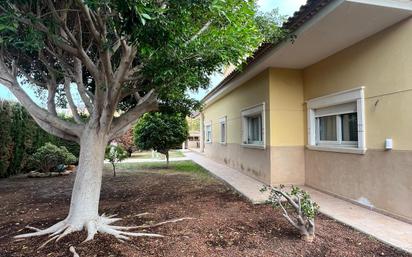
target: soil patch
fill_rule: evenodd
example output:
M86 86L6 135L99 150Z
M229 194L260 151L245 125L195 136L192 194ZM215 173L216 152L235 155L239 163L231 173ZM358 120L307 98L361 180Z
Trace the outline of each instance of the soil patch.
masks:
M38 237L27 239L14 239L13 236L27 231L26 225L42 228L48 227L67 216L72 185L74 181L74 174L68 176L36 179L17 177L0 180L0 256L72 256L68 248L73 245L80 257L93 256L105 257L114 256L168 256L172 257L185 256L287 256L296 257L339 256L344 257L359 256L412 256L395 249L322 215L316 219L317 233L314 243L306 243L298 238L297 232L282 218L281 213L265 205L252 205L218 180L200 173L181 170L173 166L167 170L151 169L127 166L127 170L119 168L118 177L112 177L110 169L105 171L99 212L109 214L117 214L124 219L118 222L119 225L138 225L184 217L197 218L150 229L146 231L161 234L166 238L134 238L126 243L120 243L114 237L98 234L92 242L82 243L86 236L85 232L73 233L57 243L52 243L40 250L36 250L48 237ZM147 211L152 214L140 217L136 215Z

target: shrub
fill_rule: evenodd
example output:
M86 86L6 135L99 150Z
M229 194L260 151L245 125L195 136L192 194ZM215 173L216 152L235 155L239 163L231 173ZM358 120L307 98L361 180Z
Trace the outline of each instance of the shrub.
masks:
M9 176L38 168L33 165L30 157L36 152L36 150L48 142L58 146L64 146L77 157L79 154L80 148L77 143L64 140L49 134L39 127L24 108L20 104L8 101L0 100L0 178ZM70 118L64 118L69 121L70 121Z
M119 162L120 162L128 157L129 157L129 153L120 145L108 145L106 148L105 154L105 158L112 164L114 177L116 176L116 169L115 164Z
M261 192L269 191L269 198L266 202L270 204L275 208L281 208L283 211L283 215L287 220L291 224L297 229L298 229L303 239L306 241L312 242L315 236L315 217L318 213L319 206L312 200L309 194L305 191L293 185L290 192L286 191L284 186L280 184L279 188L277 187L266 186L261 189Z
M41 172L50 172L59 165L62 164L68 165L76 162L77 158L72 154L64 147L59 147L54 145L50 143L46 143L46 144L38 149L33 155L31 159L32 164Z

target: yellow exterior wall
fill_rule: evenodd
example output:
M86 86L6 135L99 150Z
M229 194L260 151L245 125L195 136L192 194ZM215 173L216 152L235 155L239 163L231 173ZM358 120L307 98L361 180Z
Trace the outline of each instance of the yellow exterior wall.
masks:
M412 18L409 18L305 69L303 73L304 85L304 96L306 100L353 88L364 86L365 94L366 148L368 149L364 155L327 152L312 150L305 150L305 183L310 186L372 207L412 222L412 205L404 204L409 201L412 194L412 175L411 171L412 155L412 72ZM386 138L392 138L394 150L384 151L384 142Z
M383 31L309 67L304 70L304 96L305 100L361 86L365 86L366 143L367 149L383 149L385 138L393 138L394 149L401 150L412 150L412 116L404 114L411 113L412 107L412 57L411 53L412 37L412 17Z
M269 71L266 70L237 88L225 96L208 106L203 110L205 123L212 122L212 143L219 143L220 138L219 123L219 119L227 115L227 143L230 144L234 143L237 144L241 144L242 139L241 132L241 110L265 102L267 110L269 107ZM269 142L269 136L266 132L266 142ZM267 129L269 119L266 117ZM266 111L266 115L268 118L268 114Z
M303 74L301 70L270 68L270 133L271 135L270 146L304 146L304 117L303 108L304 104L303 89Z
M282 184L304 184L305 180L304 151L304 132L303 93L303 72L300 70L288 69L270 68L270 107L269 111L270 119L270 140L271 172L271 184L275 185Z
M266 70L244 83L215 102L206 107L203 111L205 124L212 122L212 143L205 143L204 147L204 151L206 155L231 167L236 169L265 183L271 184L270 156L270 147L266 146L266 149L259 149L242 146L242 125L241 112L242 110L265 102L265 130L269 130L269 114L268 109L270 108L269 101L269 70ZM226 144L220 144L220 126L219 119L226 116L227 120ZM266 143L270 142L270 133L265 132Z

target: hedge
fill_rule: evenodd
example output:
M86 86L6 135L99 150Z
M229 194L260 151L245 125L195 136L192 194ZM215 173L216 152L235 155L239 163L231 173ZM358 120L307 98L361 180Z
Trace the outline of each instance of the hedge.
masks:
M80 148L77 143L64 140L51 135L46 132L39 127L24 108L20 104L12 102L0 100L0 178L2 178L29 171L36 167L30 167L29 158L35 151L46 143L49 142L57 146L64 146L77 157L79 154Z

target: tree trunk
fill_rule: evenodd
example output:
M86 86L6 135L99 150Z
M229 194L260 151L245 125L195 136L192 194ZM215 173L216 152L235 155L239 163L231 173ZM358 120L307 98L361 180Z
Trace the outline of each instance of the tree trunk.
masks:
M116 177L116 170L115 163L112 163L113 169L113 176Z
M169 168L169 151L166 151L165 154L167 162L167 168Z
M73 188L69 213L66 222L75 228L80 230L87 225L87 222L94 220L98 217L98 210L101 186L102 178L102 172L104 161L105 148L107 144L107 140L105 135L98 134L96 131L91 130L84 133L80 143L80 150L79 163L76 174L75 182Z
M300 231L301 237L304 241L309 242L313 242L313 241L315 237L315 229L314 225L308 224L306 225L302 224L299 229ZM314 221L311 222L314 224Z
M110 234L121 240L127 240L131 237L164 237L158 234L139 232L131 232L128 230L140 228L139 226L133 227L115 226L111 224L121 219L112 217L116 215L109 216L103 215L99 216L98 211L99 202L102 179L102 172L104 161L105 148L107 144L107 136L86 128L80 141L81 146L78 169L77 167L75 182L73 188L69 213L65 219L43 230L31 227L35 232L18 235L14 238L25 238L50 234L50 238L39 248L43 247L52 240L58 241L62 238L75 231L87 230L87 237L85 241L92 240L97 232ZM184 220L189 218L181 218L167 221L152 225L147 225L146 228Z

